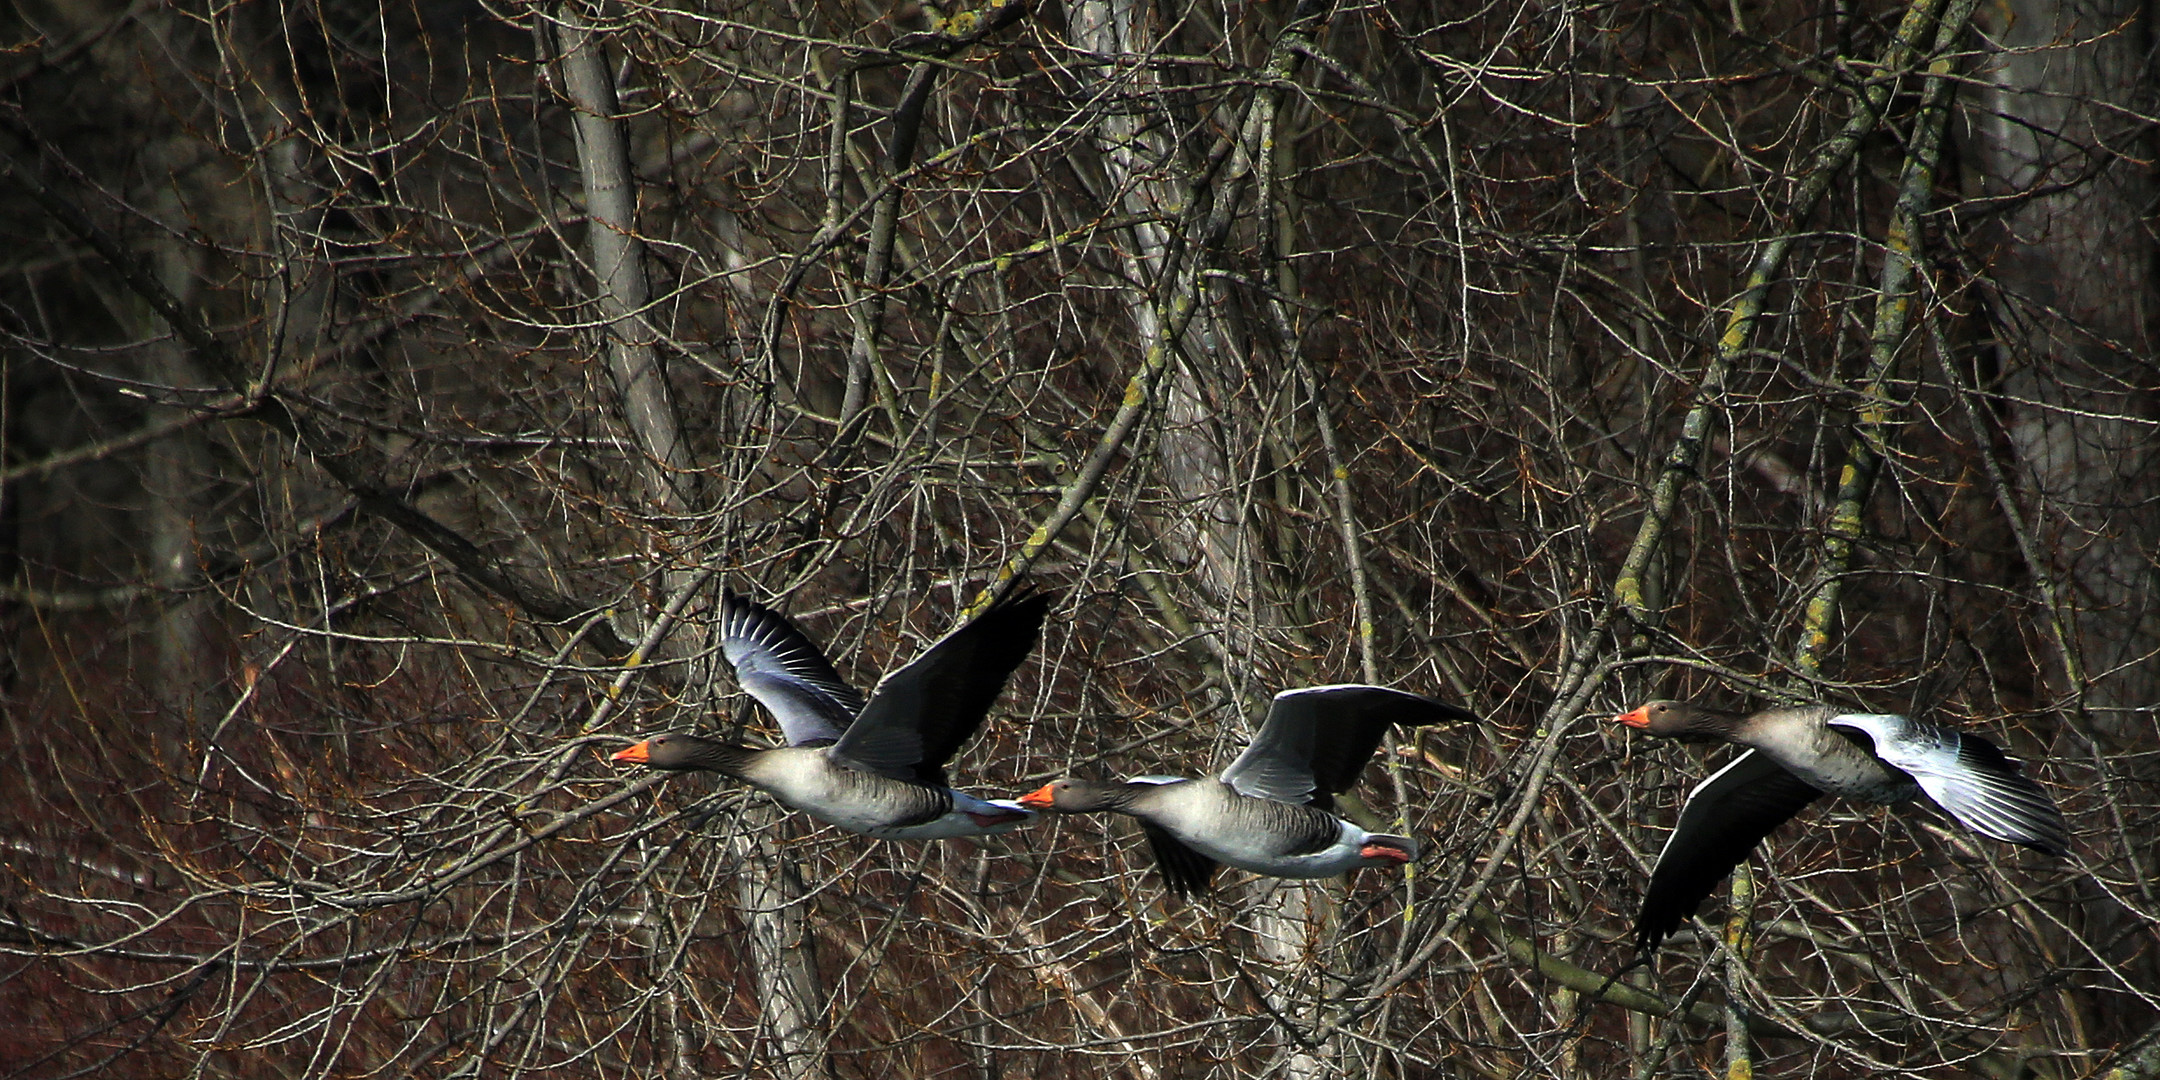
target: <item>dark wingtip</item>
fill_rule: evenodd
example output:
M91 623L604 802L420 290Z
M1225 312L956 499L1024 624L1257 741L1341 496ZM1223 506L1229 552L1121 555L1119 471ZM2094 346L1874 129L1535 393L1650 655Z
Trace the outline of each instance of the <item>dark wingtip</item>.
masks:
M1646 963L1653 959L1662 941L1663 936L1639 931L1634 935L1635 959L1636 964Z
M1671 898L1652 895L1660 890L1654 889L1645 895L1634 923L1632 934L1638 956L1645 958L1653 956L1667 938L1679 929L1682 924L1701 907L1702 897L1680 906L1673 906L1667 902Z
M1197 896L1203 896L1211 891L1213 876L1216 868L1211 861L1201 865L1190 865L1174 858L1167 859L1158 857L1158 869L1166 891L1181 900L1189 901Z
M1652 965L1654 960L1654 952L1646 952L1639 949L1630 961L1612 973L1598 992L1597 997L1602 999L1606 990L1620 979L1635 969Z
M1439 711L1447 720L1465 723L1480 723L1484 720L1481 715L1463 707L1444 702L1436 702Z
M2036 850L2057 858L2069 858L2069 827L2051 796L2026 774L2019 760L2009 756L1988 739L1968 734L1959 738L1957 760L1960 765L1983 775L1989 774L2005 779L2025 804L2012 811L2012 817L2028 834L2025 838L1997 837Z
M2018 842L2025 846L2059 859L2066 859L2071 856L2066 837L2059 837L2051 835Z
M1031 583L1023 583L1012 588L991 605L988 611L1009 611L1024 616L1031 616L1038 621L1045 616L1056 596L1053 591L1041 589Z
M775 609L731 588L723 588L722 599L722 613L724 621L732 624L737 620L749 619L776 620L783 624L787 629L800 637L801 632L787 616Z
M1056 594L1023 582L1011 588L968 621L971 626L981 624L1002 625L1023 636L1031 644L1037 638Z
M1217 866L1213 860L1193 850L1153 824L1143 821L1142 826L1155 858L1156 865L1167 892L1183 900L1208 893Z
M1212 872L1198 879L1190 879L1165 870L1162 876L1166 892L1181 901L1190 902L1197 897L1203 897L1211 891L1212 881Z
M1464 723L1481 723L1483 719L1481 715L1466 708L1427 695L1383 687L1375 689L1387 690L1396 696L1388 700L1389 710L1382 714L1392 724L1410 727L1432 725L1445 722Z
M1667 937L1678 928L1680 919L1654 920L1647 913L1638 917L1633 934L1637 957L1640 962L1647 962L1653 957Z

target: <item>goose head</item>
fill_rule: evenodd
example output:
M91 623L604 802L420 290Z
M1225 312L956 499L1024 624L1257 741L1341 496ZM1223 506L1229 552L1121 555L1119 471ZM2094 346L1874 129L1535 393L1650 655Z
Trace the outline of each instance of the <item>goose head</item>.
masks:
M727 772L739 767L752 752L746 748L680 732L671 732L645 739L612 755L610 761L647 765L653 768L676 771L716 771Z
M1729 732L1733 725L1733 718L1682 702L1662 699L1651 701L1611 718L1618 723L1659 736L1683 738L1717 738Z
M1034 810L1067 813L1088 813L1113 809L1123 805L1131 799L1133 791L1131 784L1116 784L1070 777L1051 782L1018 798L1019 805Z

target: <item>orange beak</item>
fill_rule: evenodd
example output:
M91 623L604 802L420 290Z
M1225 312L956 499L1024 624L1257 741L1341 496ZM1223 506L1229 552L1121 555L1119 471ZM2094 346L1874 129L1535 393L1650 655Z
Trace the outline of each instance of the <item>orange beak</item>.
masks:
M1402 865L1410 863L1411 857L1409 853L1391 845L1379 844L1367 844L1360 849L1360 856L1369 859L1378 859Z
M1649 717L1648 706L1644 705L1616 716L1614 720L1627 726L1639 729L1647 729L1649 725Z
M649 758L649 740L639 742L612 755L610 760L618 762L635 763L646 763Z
M1053 792L1054 784L1045 784L1043 787L1018 797L1016 801L1021 805L1030 809L1039 810L1046 810L1052 808L1054 799Z

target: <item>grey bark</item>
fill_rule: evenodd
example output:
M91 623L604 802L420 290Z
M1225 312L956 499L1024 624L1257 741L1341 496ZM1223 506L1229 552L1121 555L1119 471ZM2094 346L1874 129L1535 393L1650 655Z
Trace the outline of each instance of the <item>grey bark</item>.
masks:
M1997 50L1980 73L1972 148L1989 195L2015 200L1996 226L1991 301L1997 339L2000 413L2026 512L2005 511L2032 566L2059 669L2048 673L2055 704L2095 769L2100 796L2111 805L2152 775L2128 749L2149 744L2160 692L2160 491L2155 364L2155 243L2146 218L2154 204L2152 111L2151 7L2136 0L2015 0L1980 9ZM2121 851L2148 902L2154 865L2150 848ZM2089 907L2094 925L2121 927L2132 917L2110 902ZM2114 959L2155 977L2152 960L2117 951ZM2123 930L2111 928L2094 936L2118 941Z
M1994 302L2008 435L2043 543L2056 565L2041 569L2064 583L2064 644L2059 692L2073 706L2096 711L2101 731L2126 731L2129 718L2116 710L2150 708L2160 694L2160 623L2153 558L2160 535L2150 501L2160 490L2154 479L2154 242L2140 222L2156 196L2150 163L2151 131L2125 110L2150 109L2150 8L2137 0L2017 0L1981 9L1996 50L1980 74L1987 86L1975 92L1973 150L1991 194L2018 200L2000 221Z
M751 831L760 825L769 826L778 815L766 807L746 815L742 828L731 841L738 859L737 902L746 926L765 1030L778 1064L773 1074L791 1080L812 1080L830 1073L825 1057L826 1037L822 1030L823 990L817 971L815 945L803 907L774 848Z
M608 328L606 355L624 421L644 454L648 494L655 506L671 514L683 513L691 503L692 464L658 348L660 336L649 318L650 287L644 263L644 245L637 232L635 182L618 117L617 95L601 43L570 6L564 6L555 27L564 89L571 102L588 218L586 243L596 286L595 303Z
M1173 558L1190 572L1204 609L1217 614L1206 635L1240 705L1265 699L1253 662L1269 629L1281 624L1265 567L1256 557L1244 510L1247 490L1221 441L1245 350L1230 340L1235 331L1211 295L1207 316L1176 337L1156 306L1161 282L1182 280L1174 261L1206 259L1204 237L1187 236L1181 248L1162 225L1146 221L1136 226L1124 255L1128 280L1158 287L1127 289L1124 300L1143 350L1176 349L1162 388L1157 469L1178 513L1159 536ZM1334 910L1324 890L1309 881L1260 881L1253 890L1254 947L1273 973L1263 985L1271 1012L1312 1027L1299 987L1308 981L1316 947L1331 936ZM1174 149L1143 116L1114 110L1100 118L1097 138L1106 193L1117 193L1125 213L1187 220L1199 193L1170 176ZM1098 54L1137 57L1153 49L1145 24L1151 7L1136 0L1091 0L1075 7L1072 25L1076 43ZM1282 1030L1283 1075L1299 1080L1324 1074L1324 1060L1299 1032ZM1212 193L1216 217L1235 210L1239 196L1236 171ZM1127 72L1105 67L1103 79L1130 78L1136 98L1144 94L1150 74L1143 65Z
M202 599L190 595L198 576L196 517L201 471L196 435L184 431L147 456L149 574L162 596L157 622L157 693L161 703L178 717L189 718L198 710L208 674L203 667L204 623L209 614ZM141 313L137 334L154 342L146 349L145 364L150 380L169 386L198 385L200 374L178 345L162 338L162 326L145 305L129 305ZM158 275L181 303L192 303L195 262L193 249L167 238L157 243ZM174 421L186 414L184 409L158 404L150 408L150 422ZM155 200L162 217L178 218L176 201L168 197Z
M564 89L571 102L588 216L586 240L596 287L595 304L607 323L606 356L622 417L644 455L643 469L649 500L681 528L681 519L695 508L695 472L659 351L659 334L649 318L650 284L644 267L644 245L637 230L635 180L624 141L615 87L602 42L568 4L560 8L555 30ZM764 1022L778 1058L777 1075L796 1080L825 1076L822 998L809 924L770 848L745 835L736 837L738 907L750 940L750 953ZM696 587L695 572L679 568L664 574L671 598ZM667 945L656 935L645 944L656 957ZM692 645L691 655L708 656L712 650ZM712 685L708 679L694 677L694 685Z

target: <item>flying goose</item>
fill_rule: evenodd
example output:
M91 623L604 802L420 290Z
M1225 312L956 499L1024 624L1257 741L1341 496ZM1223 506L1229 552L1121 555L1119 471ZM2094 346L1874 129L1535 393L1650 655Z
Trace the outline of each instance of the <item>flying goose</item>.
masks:
M775 716L789 745L765 750L676 732L653 736L613 755L612 760L664 769L710 771L745 781L792 809L853 832L884 839L932 839L1005 833L1033 820L1035 813L1007 800L982 800L948 787L944 766L978 728L1010 675L1036 643L1049 603L1048 594L1016 591L1007 595L880 683L867 701L838 675L824 655L782 614L729 592L723 599L722 648L744 690Z
M1663 737L1731 742L1749 749L1691 790L1677 824L1660 853L1633 929L1639 955L1647 956L1696 909L1707 895L1762 839L1817 798L1828 793L1883 804L1901 803L1923 792L1965 826L1984 835L2061 857L2068 855L2069 828L2050 796L1987 739L1893 714L1842 713L1831 707L1784 707L1739 717L1676 701L1656 700L1613 718L1623 724Z
M1183 897L1206 891L1218 862L1275 878L1322 878L1358 867L1407 864L1419 854L1417 844L1408 837L1370 832L1333 814L1334 796L1355 783L1385 732L1393 725L1412 726L1477 718L1466 710L1419 695L1377 686L1349 684L1292 689L1278 694L1250 746L1214 781L1143 775L1117 784L1074 778L1059 779L1018 798L1022 807L1067 813L1117 812L1139 819L1169 891Z

